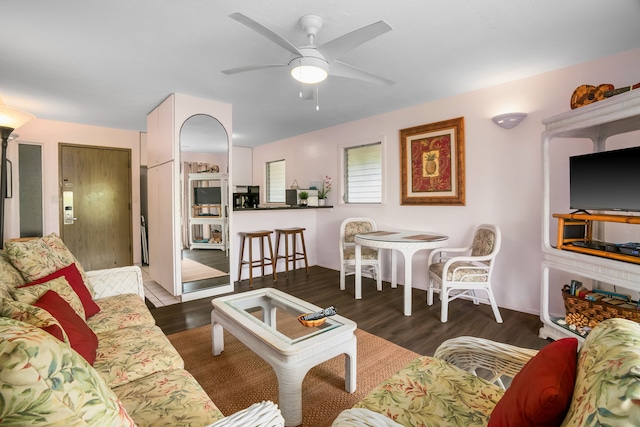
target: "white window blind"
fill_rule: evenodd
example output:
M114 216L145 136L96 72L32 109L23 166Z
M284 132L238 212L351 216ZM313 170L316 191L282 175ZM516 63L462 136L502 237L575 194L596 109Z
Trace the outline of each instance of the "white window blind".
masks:
M278 160L280 161L266 162L266 169L267 197L267 202L272 203L285 203L285 160Z
M344 154L345 164L345 203L351 203L355 204L360 203L382 203L382 175L381 152L381 142L354 147L347 147Z

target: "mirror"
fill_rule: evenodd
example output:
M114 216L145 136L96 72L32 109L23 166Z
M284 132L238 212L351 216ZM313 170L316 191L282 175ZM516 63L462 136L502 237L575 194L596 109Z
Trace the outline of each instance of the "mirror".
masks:
M230 284L230 274L228 232L229 195L228 182L228 135L223 125L212 116L204 114L190 116L183 124L180 131L180 151L182 191L182 293L186 294Z

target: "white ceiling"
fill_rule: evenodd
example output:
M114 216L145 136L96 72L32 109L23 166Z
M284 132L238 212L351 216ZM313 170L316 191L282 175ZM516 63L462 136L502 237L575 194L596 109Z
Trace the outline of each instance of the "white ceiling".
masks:
M233 144L250 147L369 116L458 94L640 47L640 0L397 0L94 0L38 0L20 1L0 0L0 32L0 95L8 105L26 110L44 119L142 131L146 130L146 115L168 95L175 92L233 104ZM313 102L298 99L299 86L283 68L226 76L220 70L246 65L287 61L290 53L227 16L239 11L268 27L299 47L307 41L297 22L302 15L317 14L325 20L316 40L317 45L379 20L389 22L393 30L357 48L339 59L397 82L389 87L332 76L319 86L319 112Z

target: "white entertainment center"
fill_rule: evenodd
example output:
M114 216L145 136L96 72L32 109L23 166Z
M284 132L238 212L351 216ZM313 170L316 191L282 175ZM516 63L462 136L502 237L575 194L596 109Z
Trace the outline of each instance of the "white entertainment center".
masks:
M541 318L543 325L539 332L541 338L558 339L577 335L556 323L550 314L550 301L561 299L557 283L550 283L550 272L555 270L594 280L598 283L610 284L625 290L637 300L640 295L640 263L630 262L605 256L597 256L595 251L559 250L555 236L556 221L551 210L552 200L552 164L551 145L560 142L554 139L579 138L593 140L593 152L605 151L607 139L615 135L640 130L640 90L634 90L543 120L546 129L542 134L543 164L543 234L542 247L544 258L542 262L541 297ZM621 215L596 215L592 219L586 214L577 216L578 220L585 221L596 230L596 235L603 240L604 231L603 222L621 222L629 224L640 224L640 217ZM640 225L628 225L632 227L640 227ZM640 145L640 138L636 145Z

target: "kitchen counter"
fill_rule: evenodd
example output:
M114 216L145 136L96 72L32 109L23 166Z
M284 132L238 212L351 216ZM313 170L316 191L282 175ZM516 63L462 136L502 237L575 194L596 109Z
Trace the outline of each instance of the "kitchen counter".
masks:
M283 210L301 210L318 209L322 209L333 208L333 206L261 206L263 207L251 208L233 208L234 212L257 211Z

